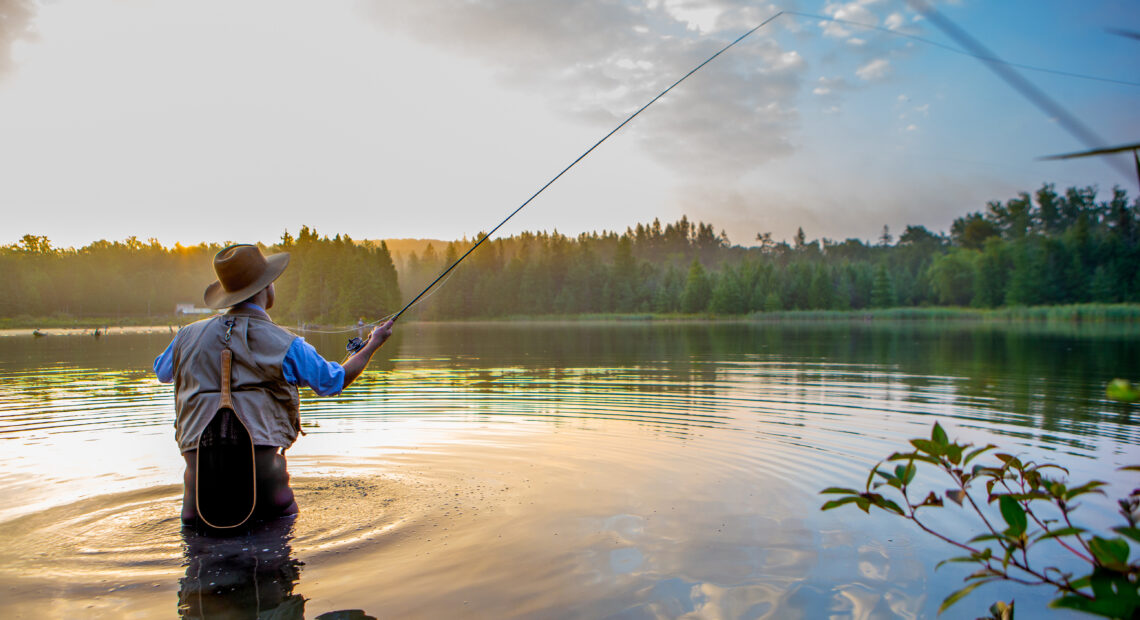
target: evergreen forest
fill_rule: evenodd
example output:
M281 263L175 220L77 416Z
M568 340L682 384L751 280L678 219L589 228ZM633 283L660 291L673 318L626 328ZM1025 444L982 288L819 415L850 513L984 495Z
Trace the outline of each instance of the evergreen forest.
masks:
M493 318L510 316L642 313L744 315L758 312L944 306L985 308L1086 303L1140 302L1140 202L1118 187L1101 197L1095 187L1072 187L1060 192L1047 183L1034 192L986 204L985 209L956 218L947 234L909 225L896 236L885 226L877 241L809 239L801 228L791 241L777 241L762 231L746 246L733 244L711 224L682 219L665 225L656 220L617 232L585 233L572 237L555 232L529 232L485 242L409 315L421 319ZM17 243L0 248L0 317L170 317L177 303L201 303L201 291L213 279L211 260L222 244L165 247L155 241L97 241L81 248L56 249L46 237L26 235ZM397 310L474 243L466 239L392 255L384 241L357 241L340 234L330 238L304 226L295 237L287 233L265 252L289 251L292 264L278 282L278 304L273 313L279 321L330 324L374 319Z

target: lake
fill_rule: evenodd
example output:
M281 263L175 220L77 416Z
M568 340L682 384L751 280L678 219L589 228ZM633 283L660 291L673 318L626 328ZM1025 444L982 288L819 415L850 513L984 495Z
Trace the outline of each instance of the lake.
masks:
M1115 376L1140 379L1140 331L1133 327L904 323L571 323L401 324L361 379L338 397L303 396L304 435L287 454L301 513L295 520L271 524L243 538L214 539L180 531L181 460L173 439L173 391L150 374L150 363L172 337L163 331L105 336L0 337L0 561L0 617L213 618L325 618L377 617L666 618L934 618L943 597L961 586L967 565L934 566L954 549L881 512L866 515L852 507L820 513L825 486L862 486L871 466L915 437L928 437L936 419L954 436L1066 466L1077 481L1096 477L1109 482L1109 497L1086 500L1076 519L1096 528L1119 524L1112 504L1140 482L1115 468L1140 462L1140 408L1106 401L1103 385ZM942 617L975 618L995 600L1016 598L1019 616L1078 617L1045 609L1050 592L1001 584L979 588ZM343 356L344 337L312 334L309 338L330 359ZM943 510L943 526L961 536L974 532L954 508Z

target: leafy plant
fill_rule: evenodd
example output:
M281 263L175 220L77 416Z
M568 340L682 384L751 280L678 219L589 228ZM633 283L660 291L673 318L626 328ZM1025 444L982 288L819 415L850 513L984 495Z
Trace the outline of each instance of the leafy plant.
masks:
M1127 380L1118 378L1110 381L1106 388L1106 394L1110 399L1122 402L1131 403L1140 402L1140 386L1134 386Z
M939 614L987 582L1004 581L1055 588L1056 595L1051 607L1072 609L1110 618L1140 618L1140 561L1130 561L1129 539L1140 543L1140 488L1118 502L1124 525L1113 528L1114 536L1101 536L1075 524L1072 518L1082 496L1102 493L1106 483L1095 480L1076 485L1065 481L1069 471L1055 464L1040 464L997 451L996 445L975 446L950 440L942 427L936 422L929 439L911 439L912 451L894 453L872 468L863 490L835 487L826 488L820 493L840 496L823 504L822 511L852 504L867 513L872 507L914 523L919 528L966 553L940 562L936 568L948 563L971 563L978 569L965 578L967 585L946 597L939 608ZM929 511L946 507L946 499L967 511L984 528L981 534L962 542L934 528L927 518ZM1078 576L1054 566L1041 567L1038 556L1029 552L1036 547L1059 545L1088 566L1088 574ZM941 493L931 490L923 495L914 482L920 467L947 476L953 486ZM1000 602L990 608L991 618L1013 618L1013 605ZM1122 468L1140 472L1140 465Z

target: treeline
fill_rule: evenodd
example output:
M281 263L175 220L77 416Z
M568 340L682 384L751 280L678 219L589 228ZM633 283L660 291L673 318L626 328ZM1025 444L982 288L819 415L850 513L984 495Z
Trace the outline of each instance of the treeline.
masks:
M495 317L522 314L637 313L647 312L740 314L784 310L833 310L944 305L981 307L1140 301L1138 223L1140 200L1130 202L1125 191L1115 187L1107 200L1097 202L1095 187L1069 188L1062 196L1047 183L1031 197L1026 193L955 220L948 235L909 225L896 240L886 226L875 244L858 240L808 240L801 228L790 243L774 241L770 233L759 233L754 247L733 246L709 224L688 222L639 224L623 233L586 233L572 238L556 233L528 233L489 242L468 259L420 312L427 318ZM470 245L466 240L399 258L403 281L417 291Z
M1070 188L1060 194L1048 183L1031 195L1025 193L954 220L948 235L909 225L896 239L885 226L878 241L809 239L801 229L790 242L776 242L769 233L758 234L752 247L733 245L710 224L688 221L640 224L623 232L584 233L573 238L556 232L526 233L486 242L411 314L428 319L481 318L521 315L604 313L694 313L741 314L769 311L936 306L988 307L1105 302L1140 302L1140 203L1118 188L1098 202L1096 188ZM27 235L18 243L0 248L0 318L63 316L86 317L169 316L177 303L201 303L201 291L213 278L211 259L221 245L166 248L152 240L99 241L78 249L55 249L47 238ZM398 309L472 244L467 239L393 257L384 242L358 242L340 234L330 238L304 226L295 238L287 233L266 252L290 251L293 263L278 282L278 321L345 324L361 317L373 319Z
M218 244L165 247L154 240L143 242L133 236L121 242L98 241L81 248L54 248L45 236L25 235L18 243L0 248L0 318L33 317L172 317L178 304L192 304L201 308L203 290L215 278L212 268L212 257L225 246ZM277 304L271 314L281 322L350 322L359 317L375 317L399 303L399 288L395 267L384 243L358 243L346 236L323 237L304 226L295 238L286 231L278 245L261 248L266 252L288 251L292 254L290 266L277 282Z

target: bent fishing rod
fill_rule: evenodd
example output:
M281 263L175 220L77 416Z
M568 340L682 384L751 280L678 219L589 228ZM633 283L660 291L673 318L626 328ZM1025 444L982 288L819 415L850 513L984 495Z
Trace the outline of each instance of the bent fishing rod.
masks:
M779 11L723 47L681 77L629 116L586 150L541 187L492 229L483 235L462 255L457 259L434 280L400 310L394 314L369 324L375 325L387 320L392 323L396 321L448 275L468 256L518 213L572 168L636 117L688 78L725 52L782 15L785 11ZM346 349L351 353L359 351L367 343L367 337L363 339L358 337L350 340Z
M932 21L941 30L966 49L958 49L918 36L834 17L789 10L780 10L717 51L634 112L580 155L548 181L490 231L484 234L463 254L398 312L368 324L373 327L389 319L393 323L418 302L451 273L461 262L520 211L527 206L556 181L619 130L685 80L735 45L781 16L786 15L823 20L870 29L912 39L981 60L1012 87L1053 118L1058 118L1066 131L1084 143L1104 143L1095 134L1072 116L1062 107L1019 75L1014 68L1057 74L1071 77L1136 86L1140 85L1134 82L1060 71L1004 61L922 0L906 0L912 7ZM350 354L360 350L368 340L357 337L350 340L347 347Z

